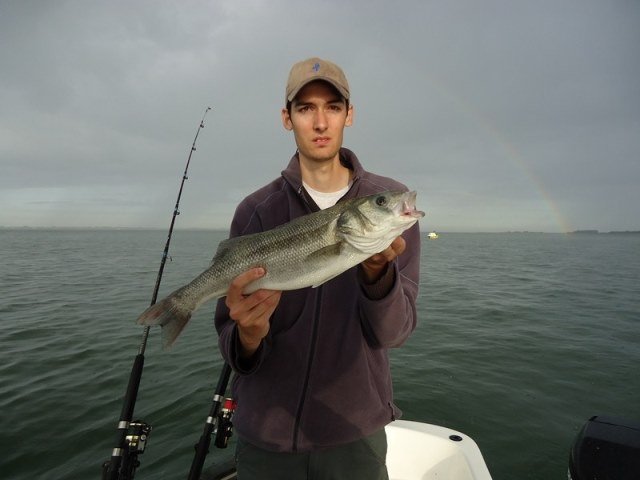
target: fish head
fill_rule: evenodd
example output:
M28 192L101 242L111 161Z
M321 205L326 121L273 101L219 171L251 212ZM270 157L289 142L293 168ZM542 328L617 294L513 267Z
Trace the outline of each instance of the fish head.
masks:
M337 224L338 231L344 240L359 251L373 255L382 251L388 247L394 239L424 216L424 212L416 210L416 192L392 191L387 191L353 200L353 204L342 213Z

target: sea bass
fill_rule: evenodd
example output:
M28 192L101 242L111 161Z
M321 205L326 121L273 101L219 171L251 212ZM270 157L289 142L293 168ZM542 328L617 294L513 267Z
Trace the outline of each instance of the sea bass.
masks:
M161 325L165 348L171 346L193 314L201 305L212 299L225 296L232 280L240 274L254 267L265 268L265 275L246 286L244 293L249 294L259 289L290 290L318 286L387 248L394 239L424 216L424 212L415 209L416 192L388 191L338 203L332 207L298 218L268 231L228 239L220 243L209 268L188 284L178 289L142 313L136 322L145 325Z

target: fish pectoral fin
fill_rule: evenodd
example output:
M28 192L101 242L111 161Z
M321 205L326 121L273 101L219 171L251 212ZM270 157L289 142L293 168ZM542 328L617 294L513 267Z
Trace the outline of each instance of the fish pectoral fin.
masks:
M326 262L330 262L341 255L345 246L344 242L339 242L319 249L307 256L307 264L312 266L318 264L326 264ZM339 275L341 271L318 280L311 285L313 289L332 279Z
M339 242L332 244L316 250L307 256L306 261L310 263L314 263L320 261L325 261L333 257L338 257L342 252L343 248L343 242Z

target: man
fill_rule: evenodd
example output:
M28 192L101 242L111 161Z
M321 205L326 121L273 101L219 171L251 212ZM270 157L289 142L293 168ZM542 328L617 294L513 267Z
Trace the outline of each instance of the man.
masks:
M266 273L258 267L236 277L225 298L219 301L215 319L221 351L236 373L232 389L238 405L233 421L239 440L236 454L239 479L387 479L385 426L401 414L394 404L387 349L402 345L416 326L415 300L418 292L420 243L417 223L395 240L390 247L321 286L285 292L261 290L245 297L243 287ZM242 200L236 211L229 234L236 236L268 230L293 219L330 206L339 201L393 189L407 190L403 184L365 171L354 153L342 147L344 128L352 125L354 112L347 79L338 65L313 57L292 66L286 89L286 105L281 112L284 129L292 131L298 150L280 177Z

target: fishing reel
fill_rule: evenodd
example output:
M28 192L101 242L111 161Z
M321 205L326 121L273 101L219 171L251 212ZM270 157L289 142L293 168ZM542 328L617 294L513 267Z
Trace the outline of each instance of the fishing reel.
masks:
M123 456L122 471L123 475L123 479L133 479L136 469L141 465L137 455L144 453L151 430L152 426L140 420L136 420L130 423L128 433L125 438L126 446L126 450Z
M227 448L229 439L233 433L233 429L232 418L236 408L237 402L231 398L225 398L223 405L217 416L215 436L214 443L217 448Z
M125 439L127 443L129 453L140 454L144 453L148 439L152 429L152 426L139 420L130 423L129 428L129 432Z
M125 439L125 448L122 449L122 461L117 470L112 470L113 466L109 460L103 464L103 480L109 479L130 480L134 478L135 472L140 465L140 461L138 459L138 455L144 453L151 430L152 426L140 420L135 420L129 424L128 430Z

